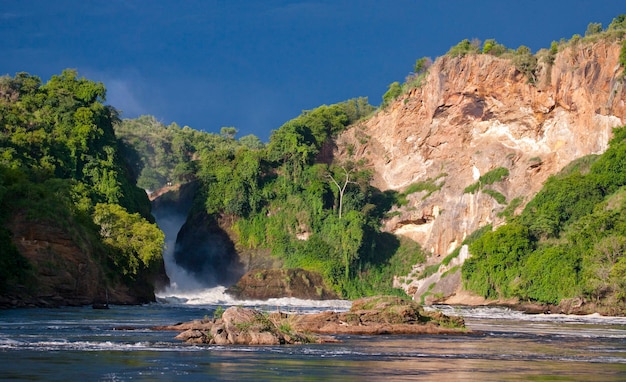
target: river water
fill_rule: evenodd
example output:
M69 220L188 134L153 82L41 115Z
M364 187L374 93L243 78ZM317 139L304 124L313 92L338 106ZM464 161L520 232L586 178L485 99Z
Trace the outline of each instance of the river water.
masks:
M319 302L284 299L264 303L233 301L223 295L223 288L215 288L198 293L161 297L160 302L143 306L113 306L108 310L95 310L90 308L28 309L0 311L0 380L31 381L197 381L219 380L238 381L286 380L290 381L337 380L343 381L418 380L432 381L467 380L626 380L626 318L592 316L528 315L502 308L435 307L447 313L463 315L469 328L478 333L446 336L425 335L413 336L342 336L342 343L280 346L203 346L183 344L173 338L176 333L149 330L151 326L175 323L212 315L217 306L241 305L254 306L269 311L276 310L304 312L349 309L349 303L344 301Z

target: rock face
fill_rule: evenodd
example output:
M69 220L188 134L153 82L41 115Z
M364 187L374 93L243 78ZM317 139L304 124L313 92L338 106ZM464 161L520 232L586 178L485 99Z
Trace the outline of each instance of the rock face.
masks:
M389 334L447 334L465 332L464 320L460 317L446 316L439 312L425 312L420 305L413 301L398 297L390 296L376 296L359 299L354 301L350 311L338 313L332 312L323 312L318 314L302 315L292 317L286 316L297 330L308 332L327 334L354 334L366 335Z
M248 345L268 345L329 342L337 342L335 338L321 335L338 334L362 334L366 335L387 334L442 334L469 333L465 328L463 319L459 317L449 317L437 312L425 312L416 302L392 296L379 296L356 300L349 312L326 312L304 315L292 315L279 312L267 314L252 309L240 307L230 307L224 311L222 317L211 320L196 320L188 323L152 328L156 330L173 330L181 332L176 338L189 343L229 345L243 344Z
M226 290L227 293L241 300L266 300L270 298L283 297L289 297L313 300L334 299L338 298L336 294L325 286L322 276L318 274L301 269L257 269L246 273L237 283Z
M373 172L373 185L382 190L404 191L412 184L421 182L433 184L439 189L430 194L425 191L408 194L409 203L384 223L384 230L412 238L437 257L443 257L459 246L465 237L477 229L490 223L496 226L504 221L501 213L512 200L521 200L517 212L540 190L546 179L574 159L590 154L598 154L606 150L613 128L626 124L626 92L623 75L624 68L619 65L620 43L602 41L591 44L581 43L569 46L558 53L552 65L541 63L536 84L530 84L509 60L487 55L471 55L455 58L443 57L436 60L422 86L405 94L378 114L344 132L336 142L335 157L339 160L365 161ZM464 190L485 174L500 167L507 168L509 175L483 189L470 193ZM413 294L423 285L409 277L401 285ZM507 201L499 203L493 194L501 194Z
M34 272L30 283L22 288L0 296L0 308L32 306L51 307L73 305L89 305L95 302L109 302L113 304L138 304L154 301L154 292L150 283L139 283L131 290L120 282L115 285L107 285L101 266L94 261L93 249L80 246L66 228L28 219L22 214L14 214L7 225L12 234L14 243L19 251L33 266Z

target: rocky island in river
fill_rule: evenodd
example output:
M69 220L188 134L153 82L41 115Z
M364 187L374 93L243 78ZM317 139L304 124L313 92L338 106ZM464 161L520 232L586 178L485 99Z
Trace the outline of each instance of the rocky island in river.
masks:
M468 333L463 318L450 316L435 311L427 312L417 303L411 300L393 296L379 296L364 298L354 301L350 310L346 312L335 312L329 311L311 314L291 314L280 312L265 313L254 309L242 307L229 307L218 317L152 328L156 330L169 330L182 332L175 337L188 343L227 345L269 345L338 342L332 335L348 334L353 335L414 334L449 334Z

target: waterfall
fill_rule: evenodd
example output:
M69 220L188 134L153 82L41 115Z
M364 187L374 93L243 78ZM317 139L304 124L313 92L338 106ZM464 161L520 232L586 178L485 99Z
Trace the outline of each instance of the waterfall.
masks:
M162 292L168 295L176 295L182 293L201 290L205 288L194 276L190 274L176 263L174 256L176 244L176 238L179 231L186 219L186 213L178 213L169 209L164 209L153 214L158 225L165 235L165 248L163 253L163 257L166 273L170 280L170 285L165 288Z

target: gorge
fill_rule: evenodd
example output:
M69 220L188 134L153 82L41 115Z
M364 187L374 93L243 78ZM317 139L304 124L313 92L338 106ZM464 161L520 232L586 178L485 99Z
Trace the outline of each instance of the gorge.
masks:
M318 296L350 298L401 289L417 301L461 304L499 302L515 303L520 297L546 304L567 295L569 307L587 299L619 295L621 255L611 256L609 266L580 255L574 287L557 296L526 295L533 276L517 274L506 281L515 291L500 293L503 285L489 285L490 290L476 294L464 286L463 263L473 255L468 240L495 232L518 216L529 219L523 212L545 185L570 166L579 179L589 172L606 183L591 187L594 203L604 200L603 213L621 215L620 183L609 184L594 162L620 167L619 146L614 147L613 159L602 159L616 128L626 123L622 34L611 29L592 36L563 41L533 55L520 48L495 55L463 42L458 45L474 51L446 54L413 75L378 110L361 98L307 110L275 131L266 145L248 136L237 140L235 128L224 128L218 136L175 125L165 126L149 116L116 122L112 110L103 108L100 97L74 98L74 108L89 107L106 115L104 128L93 132L92 143L74 147L77 137L59 142L87 152L67 160L78 168L56 169L59 174L77 174L75 178L46 178L47 159L30 153L31 178L45 177L41 190L5 171L7 211L1 237L18 256L14 268L20 270L0 300L3 306L85 304L108 294L116 304L154 301L153 287L192 289L230 286L245 279L251 290L270 283L277 291L259 293L266 298L292 287L290 281L303 279ZM568 224L543 216L552 229L520 227L529 244L518 261L553 241ZM100 87L68 71L48 84L27 88L42 97L66 97L65 93L51 91L52 85ZM54 212L38 221L9 202L24 196L38 202L30 204L44 212L47 206L69 206L60 224L54 225ZM17 116L23 103L14 101L31 95L14 89L32 77L7 78L6 103ZM165 264L155 254L160 239L151 224L155 217L160 229L167 231ZM611 273L612 284L583 284L583 278L599 278L600 272ZM152 195L152 216L146 198L131 182L145 189L165 187ZM11 149L29 151L17 128ZM573 249L562 249L552 260L569 257ZM602 244L619 246L611 234ZM269 274L279 275L279 282L266 281ZM40 279L28 290L26 280ZM57 186L58 194L44 191ZM247 289L237 284L237 293Z

